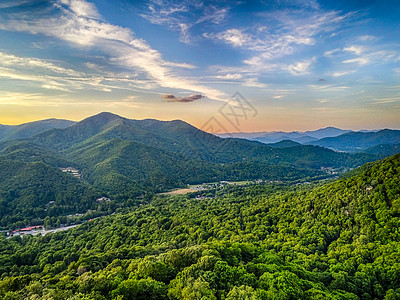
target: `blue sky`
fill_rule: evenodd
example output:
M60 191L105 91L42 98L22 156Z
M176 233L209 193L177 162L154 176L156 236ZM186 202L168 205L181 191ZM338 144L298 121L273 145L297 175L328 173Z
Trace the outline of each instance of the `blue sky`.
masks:
M112 1L57 0L51 1L29 0L1 0L0 5L0 124L13 124L53 117L77 120L102 111L110 111L131 118L182 119L200 128L212 118L217 119L222 131L302 130L331 126L355 129L400 128L400 9L397 1L325 1L303 0L249 1L170 1L163 0L145 1L116 0ZM237 90L245 99L249 114L245 115L243 108L232 96ZM222 110L223 106L233 112L241 107L242 113L235 115L235 122Z

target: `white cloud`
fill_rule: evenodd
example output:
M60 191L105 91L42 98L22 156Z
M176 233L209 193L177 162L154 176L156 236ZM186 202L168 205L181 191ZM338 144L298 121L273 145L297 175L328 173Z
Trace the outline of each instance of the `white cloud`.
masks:
M177 24L179 25L181 33L181 41L187 44L189 44L190 40L189 35L189 28L190 28L188 24L182 23Z
M319 91L330 92L334 92L343 91L349 89L349 87L348 86L344 86L336 85L338 86L332 85L307 85L314 90Z
M335 72L331 75L334 77L339 77L354 73L356 71L354 70L350 70L352 71L347 71Z
M356 63L360 65L365 65L369 63L369 59L366 57L357 57L359 58L350 59L342 61L342 62L347 64L350 63Z
M229 73L225 75L219 75L214 77L220 79L233 80L237 80L242 78L242 75L238 73Z
M294 75L303 75L309 73L309 69L313 61L315 61L315 57L311 59L307 60L295 63L296 64L288 65L287 68L288 72L289 72Z
M54 37L68 42L76 46L88 48L93 47L102 51L111 57L111 62L118 65L131 68L136 71L140 70L161 87L172 88L201 93L214 100L222 100L230 98L225 94L216 89L201 85L194 81L176 75L174 67L188 67L188 64L179 64L172 62L165 61L159 52L151 48L144 40L136 38L132 32L128 29L120 26L113 25L98 19L99 17L95 8L92 4L81 0L60 0L56 6L62 14L57 17L53 17L30 20L30 18L19 15L15 15L10 21L0 24L0 28L4 30L8 30L29 32L33 34L43 34Z
M250 43L251 41L252 43L252 37L242 32L242 30L236 29L230 29L225 31L214 35L215 34L209 34L205 33L204 35L205 37L214 38L225 41L227 43L232 45L236 47L240 47Z
M364 47L360 46L353 46L355 45L352 46L343 48L343 51L350 52L355 53L353 54L360 55L365 50Z
M324 56L329 57L333 56L332 55L341 51L341 49L337 48L332 50L326 51L324 52Z
M260 82L259 81L257 78L250 78L246 79L243 83L244 86L251 87L256 87L261 88L266 87L266 85Z
M361 41L371 41L376 39L376 37L369 35L364 35L359 38Z
M374 104L387 104L391 103L400 102L400 95L397 96L393 97L382 98L376 99L378 100L373 103Z
M40 86L45 89L56 90L60 91L69 92L70 90L66 89L68 88L62 87L62 85L58 83L56 84L44 84Z
M83 0L60 0L59 2L62 4L67 6L75 15L85 17L92 18L98 19L100 16L94 4L87 2Z
M341 62L344 63L349 64L349 63L361 65L374 64L379 64L392 62L396 63L396 62L400 61L400 54L398 51L390 50L381 50L372 52L372 51L367 52L364 48L356 47L351 47L342 49L345 51L349 51L360 56L356 58L348 59Z
M185 63L181 63L171 62L165 61L164 64L164 66L174 67L188 69L196 69L197 67L191 64Z

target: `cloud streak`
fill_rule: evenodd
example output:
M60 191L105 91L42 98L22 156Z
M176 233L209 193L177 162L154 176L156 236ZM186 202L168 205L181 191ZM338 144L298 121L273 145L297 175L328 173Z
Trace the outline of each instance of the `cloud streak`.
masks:
M50 71L54 73L67 75L70 76L80 76L80 73L72 69L64 68L49 61L41 59L29 57L21 57L11 54L3 52L0 52L0 66L7 66L18 67L22 68L35 69L39 68L46 71Z

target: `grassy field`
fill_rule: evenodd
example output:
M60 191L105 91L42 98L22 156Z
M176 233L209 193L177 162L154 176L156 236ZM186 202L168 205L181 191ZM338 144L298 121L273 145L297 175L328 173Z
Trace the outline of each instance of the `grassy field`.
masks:
M183 189L179 189L163 193L160 194L163 195L178 195L185 194L193 192L195 192L195 190L194 189L186 188L181 188Z

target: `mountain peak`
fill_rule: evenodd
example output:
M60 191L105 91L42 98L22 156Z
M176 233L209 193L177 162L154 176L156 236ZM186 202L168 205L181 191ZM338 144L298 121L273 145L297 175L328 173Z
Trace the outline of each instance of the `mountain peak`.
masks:
M92 124L97 126L101 126L107 124L116 120L122 120L126 119L118 115L108 112L101 112L101 113L88 117L82 120L75 125L88 124Z
M111 119L124 119L124 118L116 114L109 112L102 112L97 114L87 118L87 119L90 118L94 118Z

